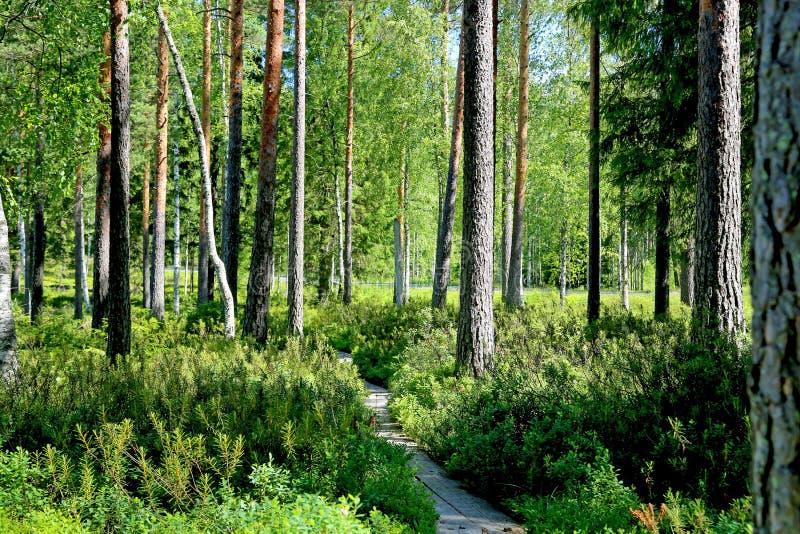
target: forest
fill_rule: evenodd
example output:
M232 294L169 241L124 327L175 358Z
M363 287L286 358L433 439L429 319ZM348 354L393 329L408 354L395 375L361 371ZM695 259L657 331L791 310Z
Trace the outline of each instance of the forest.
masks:
M799 533L800 529L800 0L0 0L0 532L49 534L109 532L440 533Z

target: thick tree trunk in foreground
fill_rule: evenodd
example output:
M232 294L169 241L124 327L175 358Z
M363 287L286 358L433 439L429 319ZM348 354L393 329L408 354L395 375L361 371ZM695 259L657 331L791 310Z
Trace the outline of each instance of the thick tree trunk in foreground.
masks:
M475 377L493 369L494 337L493 296L493 221L494 217L493 104L493 91L492 0L465 0L464 9L465 47L464 60L464 191L463 208L464 218L462 244L459 323L458 322L456 365L457 373L471 372Z
M143 202L142 209L142 239L143 261L143 307L150 310L151 304L151 286L149 237L150 229L150 166L151 146L149 140L145 142L145 153L146 155L142 191Z
M229 133L225 180L225 202L222 233L222 255L225 265L228 285L232 290L235 306L238 302L238 262L240 234L240 199L241 177L242 137L243 56L243 0L232 0L230 29L231 49L229 108Z
M741 279L741 188L740 165L740 123L739 0L701 0L700 5L700 20L698 41L699 59L698 146L698 178L696 220L695 306L693 310L699 330L698 339L711 339L701 331L709 329L716 330L725 335L733 336L744 327Z
M84 279L83 275L84 271L84 235L83 212L83 184L82 169L79 164L76 170L74 221L74 261L75 265L74 278L75 293L74 294L74 319L83 319L83 295L84 289L83 285Z
M130 291L129 278L129 160L130 138L130 81L129 77L128 10L127 0L111 0L111 58L111 138L110 175L110 232L109 269L113 276L109 281L108 318L108 336L107 355L114 364L117 357L123 357L130 352L131 338Z
M759 27L757 118L755 132L755 158L752 193L753 219L753 267L752 288L753 310L753 366L749 378L751 436L753 455L751 483L754 533L800 533L800 373L800 245L800 210L797 195L800 190L800 145L796 142L800 126L800 57L797 46L800 39L800 3L764 0L761 7Z
M694 246L694 239L690 239L687 245L685 256L681 259L680 272L680 284L681 302L689 307L693 307L694 297L694 279L693 275L695 258Z
M670 185L664 184L658 194L656 209L655 267L654 312L655 318L664 318L669 316L669 299L670 285L669 281L670 267L670 237L669 232L670 210Z
M17 343L13 311L11 291L11 263L7 221L4 211L2 199L0 196L0 376L6 384L14 379L18 367L17 350Z
M209 253L219 282L225 325L225 337L232 340L235 336L235 313L233 296L230 287L227 283L227 278L224 264L218 254L216 247L216 240L213 230L214 213L211 190L211 181L204 138L200 119L195 106L192 92L185 73L179 53L173 41L163 10L158 4L157 10L161 26L164 31L179 77L184 97L190 116L197 143L198 152L203 178L203 196L207 215L206 226Z
M630 310L629 295L629 276L628 237L628 230L627 197L624 185L620 187L620 250L619 271L621 304L625 310Z
M165 317L165 255L167 188L168 177L169 95L168 83L169 71L169 52L164 31L159 29L159 47L157 81L156 125L157 129L156 152L156 187L153 220L153 233L151 309L157 319L163 321Z
M516 170L511 247L509 264L506 305L510 307L518 307L524 305L522 275L522 253L525 197L527 174L528 111L529 79L529 9L528 0L522 0L520 20L519 75L519 89L517 133Z
M265 342L267 338L274 263L274 233L275 189L277 168L277 147L280 85L284 15L284 0L270 0L263 91L261 131L261 145L259 155L258 191L255 222L255 232L252 251L243 329L244 333L254 336L259 343Z
M203 29L204 33L203 46L203 74L202 97L202 127L206 145L207 161L211 159L210 149L211 145L210 129L211 121L211 80L212 76L211 67L211 0L204 0ZM209 282L208 278L209 268L206 228L206 216L205 205L202 198L202 186L200 192L199 225L198 273L198 292L197 303L202 304L208 302L208 292Z
M446 307L447 291L450 279L450 269L456 205L456 197L458 182L458 170L461 153L464 123L464 79L465 27L462 21L459 51L459 59L457 68L452 131L447 180L442 208L442 215L438 230L434 272L432 299L432 307L442 309Z
M349 305L352 300L352 286L353 282L352 267L352 184L353 176L353 136L354 120L353 116L354 100L354 7L353 0L349 2L348 17L348 43L347 100L346 136L345 151L345 229L343 262L344 266L344 278L342 296L343 303Z
M102 328L104 320L107 316L107 304L109 285L110 216L109 210L111 133L109 126L101 120L98 124L99 145L97 155L97 177L95 201L95 225L93 251L94 255L93 268L93 290L92 327L96 329ZM111 37L108 31L104 36L103 41L104 51L107 57L100 66L99 84L104 88L100 96L101 101L110 103L111 65Z
M599 194L600 162L599 100L600 92L600 48L598 22L594 16L591 22L590 33L590 95L589 126L590 133L589 170L589 221L588 226L589 248L587 287L588 291L587 318L591 322L599 318L600 310L600 276L601 272L600 257L600 198Z
M295 0L295 36L296 40L294 77L295 81L294 139L293 144L293 174L291 196L289 234L288 269L288 335L303 336L304 260L305 174L305 110L306 42L306 0Z

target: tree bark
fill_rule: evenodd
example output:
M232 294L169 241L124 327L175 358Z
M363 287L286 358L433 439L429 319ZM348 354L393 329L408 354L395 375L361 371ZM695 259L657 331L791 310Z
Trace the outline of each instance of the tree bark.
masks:
M268 16L266 50L263 91L261 130L261 145L259 155L258 191L255 219L255 232L252 251L243 329L245 333L254 336L259 343L265 342L268 334L270 303L272 288L272 277L274 266L274 226L276 174L280 84L284 17L284 0L270 0Z
M0 197L0 376L6 384L12 382L15 377L18 368L17 349L17 342L14 318L10 283L11 273L11 263L7 221L4 211L2 197Z
M689 307L693 307L694 297L694 281L693 276L695 257L694 246L694 239L690 239L687 245L685 256L681 259L680 272L681 281L680 286L681 302Z
M110 0L111 10L111 144L110 167L110 228L109 271L115 274L109 281L108 316L108 337L107 354L112 363L130 353L131 331L129 269L130 240L129 231L129 160L130 138L130 93L128 27L128 0Z
M506 305L510 307L518 307L524 305L522 275L522 254L525 199L527 172L528 112L529 79L529 0L522 0L520 19L519 76L519 90L517 131L516 172L512 232L509 265Z
M173 232L173 311L177 317L180 313L180 298L181 238L180 195L181 190L180 181L180 153L177 133L173 145L173 169L174 189L173 193L174 209ZM178 117L179 111L179 100L176 95L175 102L175 114L176 130L179 123Z
M181 58L172 38L163 10L159 4L157 8L160 24L165 34L179 77L188 111L196 138L204 189L203 196L207 215L206 222L206 228L210 258L215 267L215 272L219 283L224 316L225 332L225 337L232 340L235 336L235 312L233 296L227 281L225 266L217 252L215 235L213 231L214 211L212 200L210 174L201 122L194 103L193 95L184 70Z
M797 140L800 125L800 59L797 44L800 39L800 3L774 0L764 0L761 5L758 33L755 147L752 187L753 227L752 327L753 351L752 369L748 376L750 402L751 440L753 453L751 486L754 534L800 532L800 375L800 230L800 206L797 195L800 190L800 149Z
M159 29L159 47L157 81L156 125L157 129L156 150L156 187L153 220L153 233L151 307L152 312L159 321L165 321L165 263L166 217L168 170L169 105L169 90L168 86L169 72L169 51L164 31Z
M108 312L107 307L109 287L110 214L109 208L110 196L110 170L111 132L109 126L102 119L98 124L99 145L97 155L97 177L95 201L95 224L94 243L93 286L92 327L96 329L102 328L103 322L107 317ZM99 83L103 89L100 96L100 101L110 104L111 86L111 32L105 32L103 40L104 52L107 56L100 67Z
M493 296L493 221L494 217L493 104L493 23L492 0L464 0L464 26L465 30L464 49L464 163L463 230L461 263L460 308L457 336L456 371L460 373L469 372L477 377L493 369L494 337Z
M669 316L669 300L670 284L669 280L670 268L670 238L669 231L670 209L670 184L663 184L658 194L656 208L655 268L654 311L655 318L665 318Z
M145 143L145 163L142 192L143 201L142 210L142 239L143 261L143 306L146 310L151 308L151 282L150 261L151 261L149 244L150 224L150 173L151 151L151 145L149 139Z
M25 220L24 230L26 235L26 257L25 264L26 268L25 273L25 311L27 315L30 315L32 304L33 270L33 232L32 223L30 219Z
M442 215L438 230L434 272L432 299L432 307L442 309L446 308L447 293L450 277L450 268L457 193L459 160L461 153L464 124L465 64L465 26L462 20L459 50L459 59L457 69L451 141L447 180L442 210Z
M599 100L600 94L600 42L597 15L591 19L590 34L590 85L589 134L590 140L589 163L589 221L588 226L589 248L587 286L588 292L587 315L590 322L598 320L600 312L600 276L601 272L600 257L600 198L599 194L600 162Z
M394 240L394 296L393 301L396 306L403 306L403 258L402 245L403 241L402 234L402 223L398 216L393 220Z
M75 266L74 279L75 283L74 306L74 318L79 320L83 318L83 293L84 251L83 201L83 187L82 168L79 164L76 171L74 222L74 260Z
M290 209L288 269L288 336L302 336L304 319L303 299L304 295L304 244L305 192L305 148L306 112L305 108L306 44L306 0L295 0L295 66L294 71L295 89L294 93L295 105L294 114L293 173Z
M46 243L46 228L44 215L45 207L45 200L44 193L40 191L37 193L34 204L33 247L32 276L31 305L31 310L30 314L32 323L37 322L43 306L44 284L44 274ZM43 140L40 140L37 150L37 157L38 163L37 168L41 168L43 162L40 158L44 151ZM44 187L43 183L40 187Z
M513 229L513 162L512 158L513 146L513 140L511 134L506 132L503 138L503 153L504 169L502 199L502 208L501 267L501 288L503 301L507 301L508 289L509 267L511 252L511 237Z
M624 309L630 311L629 294L629 281L628 230L627 196L625 186L620 186L620 260L619 264L620 274L620 287L621 303Z
M352 190L353 168L354 90L354 2L350 0L348 11L348 42L347 99L346 139L345 148L345 227L344 250L344 278L342 300L345 305L349 305L352 300L352 286L353 282L352 267Z
M400 183L397 190L398 194L398 200L397 213L394 226L394 246L395 268L394 279L395 283L394 302L396 306L402 306L406 304L406 263L405 250L408 237L407 231L406 220L407 167L406 148L402 146L400 158Z
M731 337L744 328L741 276L741 213L740 130L739 0L701 0L698 42L699 57L698 148L698 186L696 221L695 305L693 309L698 339L711 339L702 332L712 329Z
M225 179L225 203L222 234L222 248L228 285L231 289L235 306L238 302L237 292L238 284L238 263L240 232L240 222L239 217L240 207L242 134L243 58L243 0L232 0L230 26L231 48L229 107L229 132ZM247 327L247 320L245 320L245 330Z
M204 0L203 29L204 33L203 46L203 74L202 97L202 127L206 145L207 161L211 158L210 150L211 146L210 128L211 122L211 80L212 76L211 67L211 0ZM209 264L205 221L206 217L205 204L202 198L202 186L200 192L199 226L198 275L198 305L208 302L208 282Z

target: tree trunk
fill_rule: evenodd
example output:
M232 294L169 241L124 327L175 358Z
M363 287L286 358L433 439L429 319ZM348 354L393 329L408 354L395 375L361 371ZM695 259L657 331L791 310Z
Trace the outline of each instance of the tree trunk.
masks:
M441 222L438 227L432 298L432 307L442 309L446 308L447 293L450 277L450 270L454 223L455 217L459 162L461 153L464 124L465 65L465 37L466 29L462 20L459 50L459 59L457 69L452 130L446 189L443 204Z
M145 163L142 192L142 239L143 261L143 306L146 310L151 308L151 282L149 237L150 231L150 167L151 145L149 139L145 143Z
M629 294L629 269L628 246L628 229L627 198L625 186L620 186L620 253L619 270L621 302L624 309L630 311Z
M210 150L211 146L210 128L211 122L211 80L212 76L211 67L211 0L204 0L203 29L204 33L203 46L203 73L202 96L202 127L206 145L207 161L211 158ZM200 192L199 223L198 280L198 294L197 301L199 305L208 302L208 279L209 267L206 231L206 217L205 204L202 198L202 186Z
M588 294L587 315L590 322L598 320L600 312L600 275L601 271L600 258L600 198L599 194L600 162L599 100L600 92L600 46L597 16L592 18L590 30L590 103L589 119L590 139L589 164L589 222L588 226L589 242L588 272L587 283Z
M306 0L295 0L295 37L296 41L294 77L295 83L294 135L293 148L293 174L290 209L288 266L288 336L302 336L304 319L303 299L304 295L304 250L305 184L305 122L306 30Z
M17 349L17 343L10 284L11 270L11 264L8 228L3 206L2 198L0 196L0 376L6 384L12 382L15 377L18 368Z
M31 305L31 323L37 322L43 306L44 274L46 242L46 229L44 216L45 204L44 193L38 193L34 203L33 251ZM40 146L39 150L43 152L44 148ZM41 167L41 160L38 166Z
M522 254L525 196L527 175L528 110L529 78L529 0L522 0L520 19L519 76L519 90L517 131L516 172L511 243L506 301L506 305L510 307L518 307L524 304L522 281Z
M30 218L25 221L26 249L25 294L25 308L26 314L30 315L32 306L33 276L33 240L33 226Z
M457 340L456 369L458 374L467 371L476 376L493 369L494 337L493 294L493 227L494 197L493 193L494 175L493 148L493 93L492 0L464 0L464 38L464 150L463 247L461 260L460 307Z
M508 294L508 285L509 267L511 252L511 237L513 229L513 162L512 158L513 144L511 133L505 133L503 139L503 155L504 167L502 202L502 221L501 266L501 288L503 301L506 302Z
M702 0L700 4L700 23L698 40L699 58L698 147L698 187L696 221L695 305L693 309L698 339L711 339L702 333L710 328L731 337L744 328L741 280L741 188L740 165L740 123L739 0Z
M394 304L397 306L403 306L403 271L402 232L402 223L399 216L394 219L393 227L394 231Z
M670 258L670 238L669 231L670 209L670 184L663 184L658 194L656 206L656 228L655 251L655 263L654 314L656 318L665 318L669 316L669 300L670 284L669 280Z
M334 168L334 178L335 208L337 223L337 259L338 275L339 293L343 292L344 272L344 239L343 222L341 202L340 184L338 172L338 168ZM334 153L338 152L335 149Z
M83 293L84 251L83 201L83 188L82 169L79 164L76 170L75 201L74 222L74 256L75 268L74 279L75 283L74 306L74 318L79 320L83 318Z
M225 203L222 234L223 257L228 283L233 295L234 305L238 303L237 291L238 285L238 263L240 232L240 205L242 137L243 53L243 0L232 0L230 25L231 49L229 108L229 132L225 179ZM244 326L247 328L247 319Z
M180 261L181 228L180 211L180 152L176 134L173 146L173 165L174 187L173 197L174 203L173 242L173 254L174 258L173 269L173 310L176 316L180 314L180 270L181 266ZM179 100L176 96L175 101L175 110L176 126L179 122L178 117L179 104Z
M764 0L761 4L759 27L759 48L756 62L758 79L756 101L755 157L752 186L753 226L752 328L753 350L752 370L748 375L752 448L753 453L751 486L754 534L800 532L800 376L800 335L800 207L797 194L800 189L800 159L798 153L797 135L800 130L800 58L796 44L800 38L800 3L774 0Z
M109 210L110 196L110 170L111 132L109 126L102 119L98 124L99 145L97 155L97 177L95 201L95 226L94 241L92 328L101 329L108 314L107 308L109 287L110 214ZM101 101L110 103L111 87L111 32L105 32L103 40L104 51L107 57L100 66L100 72L99 83L103 89L100 96Z
M159 47L157 85L156 125L157 129L156 152L156 190L153 219L153 234L151 308L152 312L159 321L163 321L165 317L165 255L167 188L168 177L169 93L168 85L169 69L169 51L164 31L159 29Z
M694 297L694 281L693 276L695 256L694 247L694 239L690 239L687 245L685 256L681 259L680 272L681 281L680 286L681 298L681 302L689 307L693 307Z
M352 300L352 197L353 159L353 135L354 81L354 2L350 0L348 14L348 42L347 99L346 139L345 152L345 228L344 251L344 278L342 300L344 304L349 305Z
M212 200L210 173L201 122L195 106L192 92L186 76L180 56L171 36L165 15L159 3L157 8L160 24L164 31L179 77L184 97L197 141L197 145L201 171L203 175L203 196L207 215L206 222L206 229L210 258L215 267L215 272L219 283L223 309L225 329L225 337L232 340L235 336L235 312L233 296L227 278L224 264L217 252L215 235L213 231L214 211Z
M128 0L110 0L111 8L112 63L111 68L111 138L110 173L110 230L109 271L115 274L109 281L108 316L108 337L107 354L113 364L117 358L126 356L130 352L131 338L131 325L129 267L130 241L129 230L129 160L130 138L130 93L128 27Z
M268 19L262 107L261 134L261 145L259 155L258 192L255 220L255 232L252 251L243 329L245 333L254 336L259 344L266 341L268 331L272 278L274 266L274 229L275 195L280 84L284 17L284 0L270 0Z
M559 276L559 282L560 304L562 309L564 309L566 302L567 276L567 249L568 245L567 238L568 226L565 218L561 226L559 245L560 243L559 265L560 263Z
M12 294L19 292L21 288L23 276L24 266L24 237L23 230L24 230L21 206L19 206L18 230L19 242L19 250L18 261L14 262L10 259L9 261L12 262L11 280L10 285ZM18 164L18 178L21 182L21 166ZM9 250L9 258L11 258L11 254Z

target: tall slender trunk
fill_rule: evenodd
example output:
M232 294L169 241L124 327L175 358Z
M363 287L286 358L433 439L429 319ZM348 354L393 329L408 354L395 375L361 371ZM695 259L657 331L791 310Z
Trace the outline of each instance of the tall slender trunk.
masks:
M410 248L411 240L410 223L408 213L408 191L409 185L408 162L407 160L404 169L405 174L404 185L405 190L404 195L404 212L403 229L404 241L403 264L403 304L408 305L410 298L411 266Z
M587 286L588 292L587 315L590 322L598 320L600 312L600 278L601 274L600 239L600 199L599 192L600 170L600 139L599 108L600 86L600 42L597 15L591 19L590 34L590 84L589 129L590 144L589 159L589 220L588 225L589 249Z
M180 153L178 141L178 135L176 135L173 144L173 166L174 188L173 194L174 206L173 237L173 254L174 258L173 269L173 311L176 316L180 314L180 265L181 240L180 197L181 188L180 185ZM176 96L175 101L175 110L176 126L179 122L178 120L179 100Z
M11 262L7 223L2 200L0 196L0 376L6 384L12 382L15 377L18 368L17 349L17 343L11 292Z
M98 124L99 145L97 155L97 177L95 201L95 221L94 244L92 328L101 329L108 314L107 308L109 287L110 214L109 208L110 198L110 172L111 132L108 124L101 120ZM100 95L101 102L110 104L111 86L111 32L105 32L103 40L103 46L106 57L100 67L99 85L103 88Z
M151 261L149 244L150 232L150 184L151 144L148 139L145 143L145 163L142 192L142 240L143 262L143 306L146 310L151 308L151 282L150 261Z
M345 228L344 251L344 280L342 298L344 304L349 305L352 300L352 210L353 151L354 107L354 2L350 0L348 14L348 42L347 101L346 139L345 150Z
M25 295L25 307L26 314L30 315L32 307L33 275L33 247L34 249L33 226L30 216L25 222L25 229L27 248L26 248Z
M450 27L449 12L450 8L449 4L449 0L442 0L442 41L440 62L442 81L442 138L445 139L450 131L450 118L449 85L450 70L449 63L449 35ZM440 153L436 150L437 183L438 187L437 218L437 229L442 223L444 196L446 186L447 172L447 168L440 167Z
M509 266L511 251L511 239L513 219L513 162L512 158L513 146L513 142L511 134L506 132L503 137L503 156L504 166L502 200L502 215L501 260L501 289L504 302L507 300Z
M402 223L399 216L393 220L394 242L394 296L393 301L396 306L403 306L403 248Z
M192 91L185 73L180 55L172 38L164 12L159 3L157 10L160 24L164 31L179 77L183 93L196 138L204 189L203 196L207 215L206 222L206 229L210 258L215 267L215 271L219 284L223 308L225 337L232 340L235 336L235 314L234 301L231 289L227 282L227 278L224 264L217 252L215 235L213 231L214 211L212 199L212 187L207 156L201 122L194 101Z
M272 290L272 275L274 267L274 229L275 195L280 84L284 17L284 0L270 0L266 46L266 59L264 73L261 130L261 145L259 155L258 192L255 220L255 232L252 251L243 329L245 333L254 336L259 343L266 341L269 322L270 302Z
M194 279L193 272L194 268L193 259L190 253L190 244L187 237L185 248L184 268L183 272L184 276L183 285L183 295L186 296L188 295L189 287L190 279L191 281L192 292L194 288ZM191 271L190 268L190 260L191 262Z
M44 277L46 242L45 205L45 192L41 190L36 193L34 201L33 251L32 274L31 309L30 314L32 323L37 321L42 309L44 293ZM44 137L40 135L36 150L35 167L39 169L43 168L43 162L45 147ZM44 183L39 183L40 188L46 187Z
M158 320L163 321L165 317L165 263L166 217L168 170L169 103L169 90L168 86L169 70L169 52L164 31L159 29L159 47L157 81L156 125L157 129L156 152L156 187L153 220L153 234L151 308L153 313Z
M128 27L128 0L110 0L111 10L112 61L111 66L111 145L110 168L110 228L111 244L109 252L109 271L114 273L109 282L108 317L108 337L107 354L113 363L130 352L131 338L131 323L129 269L130 239L129 232L129 164L130 136L130 93Z
M456 369L458 374L467 371L476 377L493 369L494 337L493 296L493 225L494 215L493 106L492 0L465 0L464 7L465 34L464 45L464 185L463 210L464 216L461 264L460 307L457 337Z
M695 306L693 310L698 339L711 339L702 331L712 329L731 337L744 328L743 305L741 282L741 216L740 131L739 0L701 0L700 5L700 19L698 39L699 89L698 112L698 188L696 218Z
M202 127L206 145L207 161L210 161L211 138L210 134L211 118L211 80L212 76L211 67L211 0L204 0L203 29L204 34L203 45L203 73L202 96ZM208 301L208 285L209 264L205 221L206 217L205 204L202 198L202 186L200 192L199 223L198 276L198 303L202 304Z
M630 310L629 297L629 269L628 246L628 229L627 198L626 189L623 184L620 188L620 256L619 269L621 304L625 310Z
M344 241L343 222L341 202L340 183L338 169L334 167L334 182L335 204L335 208L337 223L337 256L338 278L339 290L341 294L344 277Z
M232 0L230 28L231 47L230 54L229 132L225 179L225 203L222 234L222 252L228 283L233 295L235 305L237 305L238 271L240 231L240 198L241 176L243 68L243 0ZM247 327L247 320L245 320L245 330Z
M800 4L794 1L762 0L758 32L755 152L752 187L753 228L752 327L753 350L751 371L748 375L752 450L751 477L753 532L758 534L800 532L800 400L800 271L800 208L797 195L800 190L800 162L797 139L800 126L800 55L796 46L800 38Z
M689 307L693 307L694 297L694 280L693 276L695 257L695 248L694 239L690 239L687 244L685 254L681 259L680 270L681 283L680 284L681 302Z
M18 257L16 262L11 259L11 251L9 254L11 264L10 285L10 290L12 295L20 291L22 282L21 281L23 277L23 243L20 239ZM18 222L18 233L20 229L19 225L22 221L21 209L19 209L20 215Z
M19 243L19 255L17 264L20 269L20 280L18 289L22 291L24 298L24 310L28 313L27 294L27 290L29 286L27 266L26 227L24 215L21 203L19 203L19 214L17 227ZM18 176L21 180L21 173L18 172Z
M516 171L511 247L509 265L506 305L510 307L522 306L524 302L522 283L522 252L525 198L527 174L528 111L529 79L529 0L522 0L520 19L519 78L519 91L517 129Z
M79 164L76 170L75 197L74 222L74 260L75 266L74 279L75 283L74 306L74 319L83 319L83 293L84 251L83 201L83 187L82 168Z
M450 279L450 268L456 204L456 196L458 180L458 169L461 152L464 123L465 67L465 26L462 20L459 50L459 59L457 68L452 131L447 180L443 204L441 221L438 228L437 237L432 298L432 307L442 309L446 307L447 291Z
M567 278L567 254L568 244L567 239L568 225L566 219L562 221L559 244L560 248L559 261L559 283L560 303L562 310L565 306L566 302Z
M670 187L668 183L662 185L658 195L656 206L655 268L654 311L655 318L664 318L669 316L669 300L670 284L669 280L670 258L670 238L669 231L670 209Z
M305 113L306 39L306 0L295 0L295 66L294 71L295 87L294 93L295 107L294 112L293 173L290 210L288 265L288 335L303 336L303 318L304 275L305 154Z
M394 230L394 246L395 268L394 278L395 284L394 303L398 306L402 306L406 304L405 293L406 284L405 253L405 247L408 237L406 230L406 218L407 168L406 149L404 145L401 149L400 162L400 183L397 188L398 198L397 215L395 219Z

